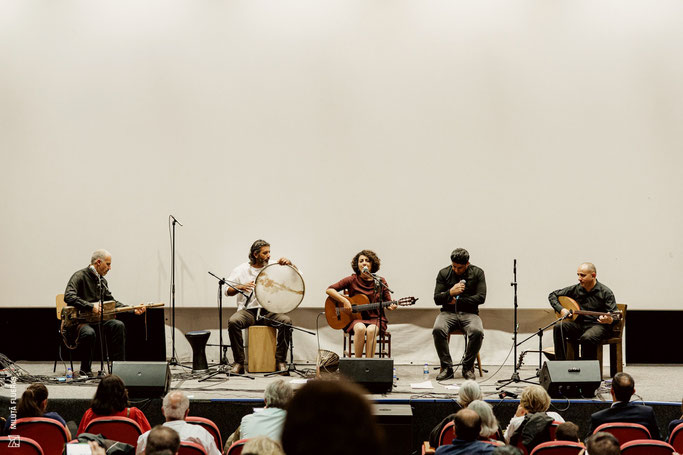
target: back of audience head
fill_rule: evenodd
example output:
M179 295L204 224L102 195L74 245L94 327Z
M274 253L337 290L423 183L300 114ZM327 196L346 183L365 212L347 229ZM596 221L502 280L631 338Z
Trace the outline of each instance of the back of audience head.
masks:
M523 455L523 452L518 448L514 446L508 445L504 445L506 446L499 446L495 447L492 453L494 455Z
M586 439L586 452L592 455L616 455L621 454L619 442L614 435L606 432L599 432L592 435Z
M42 417L45 411L47 405L48 393L47 387L41 383L32 383L24 392L17 404L17 408L16 412L18 418L38 417Z
M523 390L520 399L520 406L530 413L543 412L547 411L550 407L551 399L546 390L541 385L530 385Z
M181 420L185 419L189 411L189 400L183 391L178 390L170 392L164 397L162 405L162 411L165 417L166 421Z
M462 409L455 414L454 418L455 432L457 439L467 441L473 441L478 439L481 429L481 420L477 412L471 409Z
M311 380L295 393L289 405L281 439L283 449L287 455L304 455L323 452L328 455L345 455L351 453L385 454L382 433L374 419L370 403L363 394L363 390L358 386L343 380Z
M250 438L244 445L242 451L242 455L284 455L281 446L276 442L265 436L257 436L259 437Z
M128 395L123 380L116 375L111 374L103 377L98 385L97 389L91 404L92 411L96 414L101 415L110 415L123 410L128 406Z
M459 392L458 403L464 408L468 407L471 402L475 400L482 400L483 396L479 385L476 381L472 380L467 380L462 383Z
M173 429L169 427L161 425L156 425L149 433L145 449L145 455L173 455L178 452L180 445L180 438L178 433Z
M293 395L293 389L288 383L281 379L272 382L267 385L264 392L264 399L266 407L275 408L286 409Z
M493 410L490 404L482 400L474 400L469 404L467 408L475 411L479 415L481 422L480 437L484 438L488 438L498 432L498 422L493 412Z
M579 435L579 426L572 422L569 421L559 424L556 430L556 434L555 439L559 441L565 441L580 442Z
M625 402L629 402L632 396L635 392L635 383L633 377L627 373L620 372L616 374L613 378L612 383L612 390L613 396L616 401Z

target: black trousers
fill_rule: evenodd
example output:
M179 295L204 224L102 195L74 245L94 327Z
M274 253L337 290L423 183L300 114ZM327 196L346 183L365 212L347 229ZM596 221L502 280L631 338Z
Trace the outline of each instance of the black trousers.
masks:
M103 328L105 348L105 356L108 351L109 360L125 360L125 352L126 332L124 323L116 319L111 319L103 322ZM88 372L92 371L92 359L94 355L95 349L99 349L99 343L97 339L95 328L87 324L82 324L78 331L78 354L81 359L80 370L84 372Z
M256 324L271 326L277 328L277 335L276 360L279 362L286 362L287 351L291 338L291 332L289 328L281 326L280 322L288 324L292 323L291 318L284 314L269 312L261 307L260 315L269 318L257 320L257 308L240 310L231 316L228 323L228 332L235 363L244 364L245 360L244 346L242 330Z
M566 348L567 342L574 343L579 343L581 347L581 352L580 359L585 360L597 360L597 350L603 340L607 338L611 331L611 324L604 324L564 320L554 326L553 331L556 360L566 360Z

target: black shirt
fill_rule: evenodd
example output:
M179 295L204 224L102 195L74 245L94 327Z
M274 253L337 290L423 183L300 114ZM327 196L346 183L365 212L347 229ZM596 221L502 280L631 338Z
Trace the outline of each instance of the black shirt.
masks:
M87 267L74 273L67 284L64 295L64 299L67 304L74 306L79 310L87 310L93 308L93 303L100 302L100 281L98 278L98 274L89 267ZM108 284L105 278L102 276L101 281L103 285L103 301L108 301L115 300L108 288ZM123 306L120 302L116 302L116 307Z
M548 298L551 305L555 311L559 313L563 308L559 302L558 297L565 296L572 298L579 304L581 310L587 311L606 312L614 312L618 311L614 295L608 287L597 281L595 285L590 291L586 291L580 284L573 285L568 287L551 292ZM597 323L598 316L581 315L579 320L582 320L586 322Z
M463 275L456 275L451 265L440 270L437 276L434 297L435 304L442 306L441 311L461 312L479 314L478 306L485 302L486 294L486 284L484 272L481 268L470 264ZM455 305L449 303L454 297L450 295L450 289L461 280L465 280L465 291L458 296Z

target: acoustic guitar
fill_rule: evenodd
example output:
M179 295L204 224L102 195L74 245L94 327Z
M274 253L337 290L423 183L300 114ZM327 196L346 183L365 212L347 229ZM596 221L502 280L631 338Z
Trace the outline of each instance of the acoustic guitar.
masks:
M611 312L603 312L587 311L581 310L577 302L573 299L569 297L565 296L559 296L558 299L559 303L566 309L570 311L570 315L566 318L573 321L577 319L579 315L604 316L611 316L615 322L621 319L622 315L621 311ZM561 313L556 312L557 319L561 317Z
M409 306L414 304L419 299L412 297L405 297L398 300L373 303L370 303L368 297L363 294L358 294L351 297L345 296L351 303L352 307L350 311L344 309L344 305L331 297L328 297L325 302L325 313L328 324L334 329L342 329L355 320L362 319L361 311L369 311L394 305L401 306Z

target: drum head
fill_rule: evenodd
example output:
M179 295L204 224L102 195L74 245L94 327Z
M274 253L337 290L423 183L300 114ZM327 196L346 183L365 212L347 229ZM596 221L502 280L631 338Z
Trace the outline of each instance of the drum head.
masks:
M274 313L286 313L296 309L303 299L305 291L305 287L303 279L300 274L294 267L287 265L281 265L276 263L268 265L260 272L255 281L255 287L254 291L256 298L262 306L267 310Z

